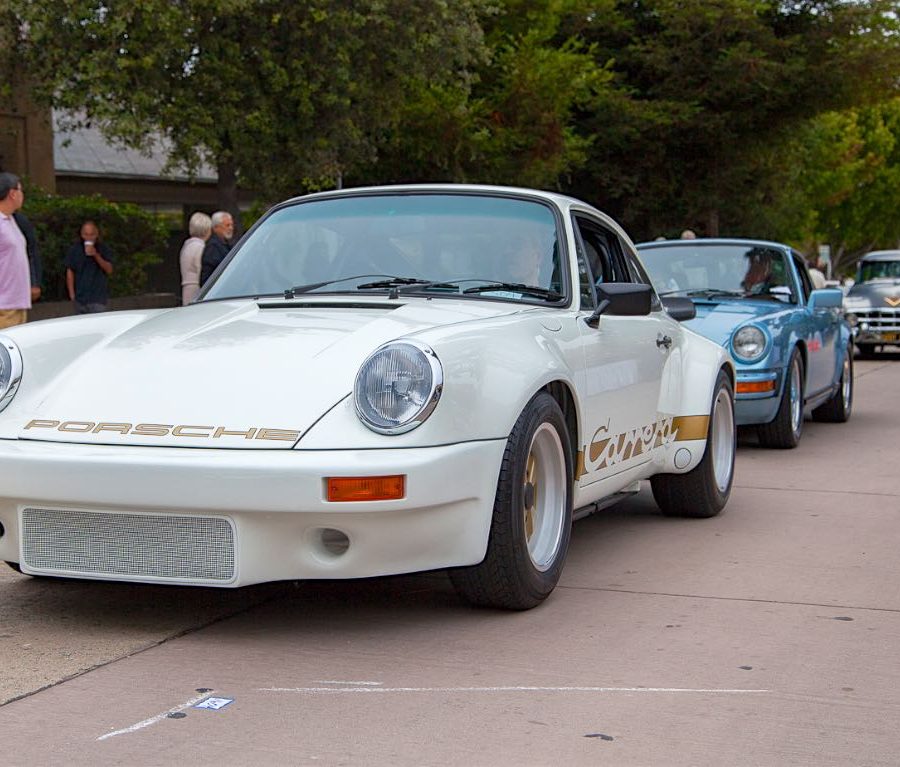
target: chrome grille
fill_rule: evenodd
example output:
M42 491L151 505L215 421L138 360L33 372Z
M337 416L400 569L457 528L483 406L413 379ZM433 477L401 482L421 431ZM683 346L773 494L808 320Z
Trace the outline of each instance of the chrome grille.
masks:
M223 519L209 517L93 512L27 508L22 511L22 562L31 570L53 572L71 572L97 575L184 581L228 582L235 576L235 551L234 534L231 524Z
M851 310L847 312L856 315L860 323L864 322L868 324L870 331L877 332L900 332L900 309L867 309L865 310Z

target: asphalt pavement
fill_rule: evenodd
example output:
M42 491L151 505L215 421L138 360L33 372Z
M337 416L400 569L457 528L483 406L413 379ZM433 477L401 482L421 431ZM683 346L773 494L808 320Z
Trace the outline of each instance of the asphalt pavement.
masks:
M668 519L659 515L648 492L578 523L561 585L543 606L521 614L475 609L460 603L443 574L338 582L275 584L230 591L31 579L0 567L0 742L5 765L565 765L664 766L732 765L889 766L900 764L900 503L896 437L900 430L900 355L857 363L855 412L847 425L806 422L801 446L793 451L764 450L749 435L741 438L732 501L719 517L709 520Z

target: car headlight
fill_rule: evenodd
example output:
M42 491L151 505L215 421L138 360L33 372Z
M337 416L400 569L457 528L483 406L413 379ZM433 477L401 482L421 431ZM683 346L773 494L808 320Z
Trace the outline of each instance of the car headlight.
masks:
M22 359L18 348L12 340L4 336L0 336L0 412L4 409L14 397L20 383L22 372Z
M432 349L426 345L415 341L398 341L386 344L378 349L363 363L356 377L354 392L357 414L367 427L381 434L400 434L414 429L426 420L434 409L441 395L443 384L443 374L440 362Z
M752 362L760 359L765 353L767 349L767 337L760 328L752 325L748 325L740 328L735 333L732 340L732 346L735 356L744 361Z

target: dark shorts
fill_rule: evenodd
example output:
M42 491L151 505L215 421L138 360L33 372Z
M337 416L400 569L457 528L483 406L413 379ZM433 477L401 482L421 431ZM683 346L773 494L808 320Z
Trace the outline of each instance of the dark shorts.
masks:
M107 308L107 305L102 303L86 303L84 304L75 302L75 308L76 314L85 314L106 312Z

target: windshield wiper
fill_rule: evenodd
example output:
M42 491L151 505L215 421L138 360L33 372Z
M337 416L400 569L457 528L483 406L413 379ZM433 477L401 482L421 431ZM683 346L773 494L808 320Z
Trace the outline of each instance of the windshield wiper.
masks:
M563 298L563 294L558 292L540 287L517 283L496 281L488 285L484 285L474 286L463 290L463 294L468 294L501 291L508 291L521 293L542 298L549 301L556 301Z
M394 276L389 276L387 279L369 283L361 284L357 286L356 290L387 288L393 288L401 286L416 285L416 286L428 284L432 282L431 280L410 277Z
M708 298L718 296L745 297L748 294L744 291L738 291L725 289L711 288L707 288L703 289L699 289L684 291L687 296L692 297L704 297Z
M373 274L364 274L356 275L324 281L300 285L289 288L284 291L284 297L288 299L293 298L295 294L310 292L319 288L326 286L356 279L379 277L387 277L391 279L399 279L393 278L389 275L375 273Z

